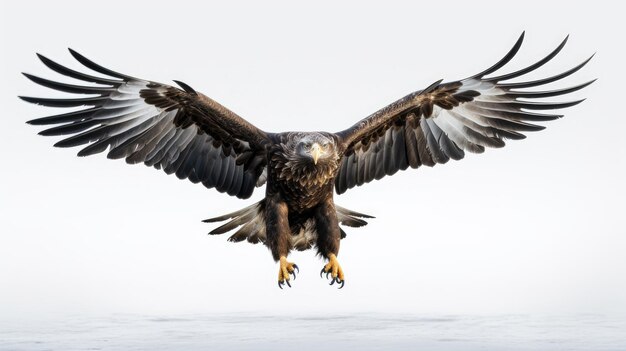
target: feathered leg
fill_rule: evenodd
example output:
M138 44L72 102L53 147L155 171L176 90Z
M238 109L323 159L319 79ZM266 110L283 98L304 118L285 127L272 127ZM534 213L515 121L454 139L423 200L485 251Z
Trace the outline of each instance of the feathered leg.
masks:
M290 287L290 274L293 274L294 280L296 276L295 271L299 269L295 263L288 262L286 258L290 250L290 237L291 233L288 218L288 207L286 203L276 196L266 198L265 216L267 243L272 253L274 260L279 262L278 285L281 289L284 284Z
M340 266L337 257L339 251L341 235L335 207L333 201L331 196L318 205L315 213L317 234L317 247L318 253L329 260L320 273L321 276L325 272L327 277L331 274L332 280L330 286L336 282L340 284L341 289L345 283L345 279L343 271Z

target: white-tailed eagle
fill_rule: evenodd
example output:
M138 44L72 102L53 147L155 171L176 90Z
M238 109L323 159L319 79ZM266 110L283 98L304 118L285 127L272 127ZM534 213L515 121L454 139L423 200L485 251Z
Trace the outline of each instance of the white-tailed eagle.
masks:
M291 249L304 250L314 247L328 262L321 271L342 288L346 278L337 260L341 238L346 237L340 225L358 227L366 224L363 218L371 217L335 205L333 195L409 168L434 165L462 159L466 152L481 153L488 147L499 148L505 146L505 139L524 139L523 133L545 129L535 123L553 120L563 116L551 111L576 105L583 100L567 102L549 102L534 100L563 95L582 89L594 81L556 90L540 90L536 88L569 76L583 67L591 58L560 74L540 80L509 82L540 67L556 56L566 43L567 38L553 51L541 60L515 72L499 75L493 74L510 61L520 48L524 37L523 33L512 48L496 65L466 79L444 83L437 81L425 89L409 94L340 132L268 132L261 130L223 106L181 82L175 81L180 88L118 73L99 65L70 49L71 55L93 73L71 70L39 54L41 61L53 71L86 83L69 84L25 74L33 82L52 89L82 96L66 98L20 97L26 101L50 107L87 107L82 109L28 121L34 125L53 125L39 134L49 136L66 136L54 145L60 147L83 147L77 155L85 156L107 151L108 159L124 158L129 164L142 163L242 199L249 198L256 188L266 183L266 195L263 200L239 211L205 221L229 221L210 233L220 234L239 228L228 240L266 244L279 264L278 286L290 285L290 276L295 277L296 265L286 260Z

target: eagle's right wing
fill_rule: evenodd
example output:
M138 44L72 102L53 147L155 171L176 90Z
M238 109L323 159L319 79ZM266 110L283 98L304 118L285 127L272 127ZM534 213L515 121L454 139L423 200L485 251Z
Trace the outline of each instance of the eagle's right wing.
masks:
M520 48L524 33L505 57L488 69L467 79L446 83L436 82L424 90L410 94L360 121L348 129L337 133L345 152L335 184L336 192L340 194L351 188L395 173L399 170L446 163L450 159L461 160L466 152L481 153L488 147L504 147L504 139L524 139L522 132L538 131L545 128L533 123L558 119L562 114L531 112L535 110L554 110L576 105L583 100L567 102L537 102L532 99L564 95L586 87L594 81L567 88L547 91L524 90L557 81L570 75L582 68L591 58L564 73L551 77L533 81L509 83L505 81L522 76L542 66L554 57L565 45L567 38L551 53L536 63L515 72L493 77L484 77L493 73L510 61Z
M269 135L213 100L197 92L182 82L177 82L184 90L163 84L135 78L112 71L99 65L70 49L71 54L83 65L105 76L95 76L70 69L40 55L41 61L49 68L63 75L79 80L97 84L87 86L62 83L26 74L27 78L40 85L63 92L89 95L83 98L54 98L20 97L26 101L50 107L66 107L89 106L85 109L32 120L27 123L38 125L56 125L39 133L46 136L71 135L54 145L60 147L86 146L77 155L84 156L99 153L108 149L108 159L125 158L128 164L141 163L160 169L181 179L185 178L240 198L250 197L266 164L266 147L269 142Z

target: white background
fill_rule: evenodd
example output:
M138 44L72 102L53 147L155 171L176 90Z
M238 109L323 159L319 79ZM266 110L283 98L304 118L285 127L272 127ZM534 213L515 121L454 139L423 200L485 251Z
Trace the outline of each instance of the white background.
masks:
M427 313L626 313L625 147L622 135L626 122L622 108L624 72L623 11L597 2L438 2L367 4L363 2L320 2L307 6L283 2L234 2L215 4L188 1L149 2L22 1L1 4L2 129L0 141L0 319L61 314L231 312L346 312L385 311ZM162 82L180 79L266 130L341 130L389 103L438 79L457 80L484 70L503 56L524 29L527 37L521 51L505 72L533 63L554 48L568 34L572 35L562 54L528 78L542 78L569 69L597 51L596 57L582 71L552 86L566 87L598 77L597 83L567 98L588 97L587 101L565 111L566 117L521 141L446 165L403 172L336 197L337 204L378 217L361 229L348 228L339 257L348 279L345 288L339 292L317 276L323 262L310 251L291 255L302 271L290 290L279 290L276 285L277 268L265 246L226 242L227 236L206 236L211 227L199 220L242 208L263 197L263 188L245 202L142 166L107 160L103 155L75 158L76 149L51 148L58 139L36 136L40 128L24 124L26 120L56 113L55 109L29 105L17 99L17 95L60 96L21 77L21 71L49 78L58 76L36 60L35 51L76 69L80 66L65 50L70 46L95 61L122 73Z

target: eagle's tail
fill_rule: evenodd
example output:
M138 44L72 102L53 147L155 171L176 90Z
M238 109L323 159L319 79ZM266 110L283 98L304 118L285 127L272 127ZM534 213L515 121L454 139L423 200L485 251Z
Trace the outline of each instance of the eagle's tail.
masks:
M202 221L206 223L219 222L230 220L226 223L214 229L209 233L210 235L221 234L228 232L241 226L242 227L230 237L229 241L239 242L246 239L252 243L264 242L266 237L265 232L265 223L264 219L265 199L261 201L237 211L217 217L204 220Z
M209 234L213 235L226 233L237 228L239 228L228 240L234 242L239 242L245 240L251 243L266 242L266 231L264 218L265 204L265 200L262 200L252 205L231 213L217 217L204 220L205 223L219 222L229 220L228 222L212 230ZM312 218L296 232L292 233L291 243L294 248L300 250L304 250L312 247L317 239L317 235ZM336 205L336 210L339 223L344 226L355 227L361 227L368 223L361 218L373 218L375 217L346 209ZM341 229L341 237L345 238L345 232Z
M353 227L359 227L367 225L367 221L360 218L376 218L373 216L369 215L350 210L336 205L335 206L339 223L342 225Z

